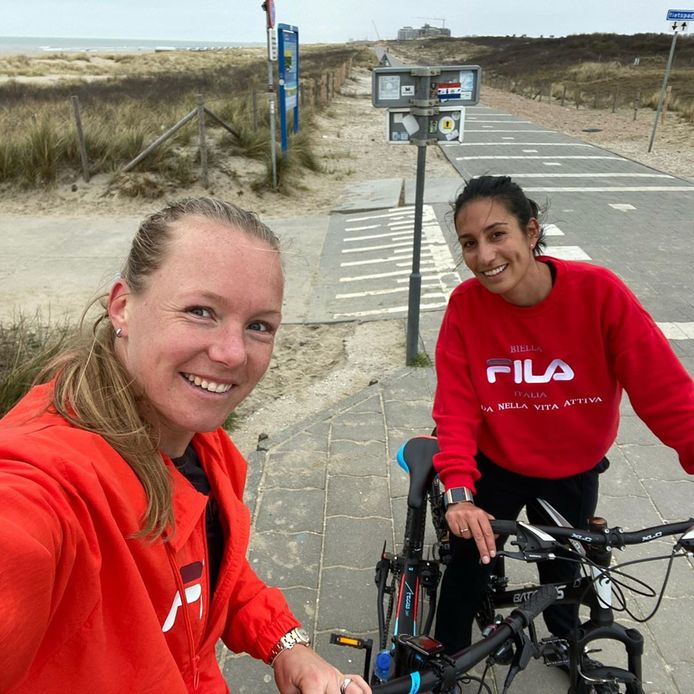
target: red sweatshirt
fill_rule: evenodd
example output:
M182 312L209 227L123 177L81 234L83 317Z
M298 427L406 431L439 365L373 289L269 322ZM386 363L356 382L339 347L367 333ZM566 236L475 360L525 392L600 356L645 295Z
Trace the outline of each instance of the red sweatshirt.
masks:
M130 467L101 437L72 427L61 416L44 412L51 386L36 387L0 423L0 691L15 694L61 694L184 693L219 694L229 692L215 659L215 645L220 636L231 650L266 660L273 645L298 623L278 590L267 587L249 567L246 557L250 527L249 512L242 502L247 465L224 431L195 435L193 443L218 503L227 542L213 601L210 605L206 557L205 510L207 500L163 457L173 476L176 534L170 542L133 539L147 505L143 488Z
M476 278L465 281L453 291L445 314L436 348L437 387L433 411L441 452L435 457L434 464L446 488L465 486L472 489L479 476L473 456L480 450L501 467L527 476L555 478L573 475L591 469L606 453L616 437L622 388L626 390L636 412L662 442L675 449L686 472L694 473L694 384L654 321L623 282L609 270L593 265L544 257L556 267L555 283L547 299L532 307L516 307L483 287Z

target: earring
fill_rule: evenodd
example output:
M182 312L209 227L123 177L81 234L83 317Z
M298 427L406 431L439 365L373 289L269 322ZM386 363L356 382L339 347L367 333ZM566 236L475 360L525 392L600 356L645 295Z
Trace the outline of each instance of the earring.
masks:
M123 329L122 327L118 327L115 332L115 336L118 338L122 337L123 333Z

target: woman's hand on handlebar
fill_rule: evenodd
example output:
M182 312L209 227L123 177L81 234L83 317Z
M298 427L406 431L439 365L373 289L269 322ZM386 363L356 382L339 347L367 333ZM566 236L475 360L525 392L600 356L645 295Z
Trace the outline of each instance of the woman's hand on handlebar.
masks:
M494 517L472 503L465 501L449 505L446 514L446 520L450 530L455 535L464 539L475 541L483 564L489 564L496 554L495 536L490 523Z

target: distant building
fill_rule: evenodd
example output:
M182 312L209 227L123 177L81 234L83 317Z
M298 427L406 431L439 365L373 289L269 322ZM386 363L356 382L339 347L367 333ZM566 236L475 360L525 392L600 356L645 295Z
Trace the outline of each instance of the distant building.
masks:
M411 40L420 38L439 37L443 36L450 37L451 33L450 29L443 27L439 28L425 23L421 28L414 28L410 26L406 26L398 30L397 40Z
M411 40L417 38L417 30L410 26L405 26L398 30L397 40Z

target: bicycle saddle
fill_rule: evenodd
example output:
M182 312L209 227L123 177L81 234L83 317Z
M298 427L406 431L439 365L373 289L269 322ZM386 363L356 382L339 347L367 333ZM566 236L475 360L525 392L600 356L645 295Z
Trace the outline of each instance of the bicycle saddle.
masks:
M427 491L436 473L433 466L433 457L438 451L438 443L436 438L432 436L418 436L409 440L401 446L397 454L398 464L409 474L410 478L408 497L408 507L416 509L420 509L425 504Z

